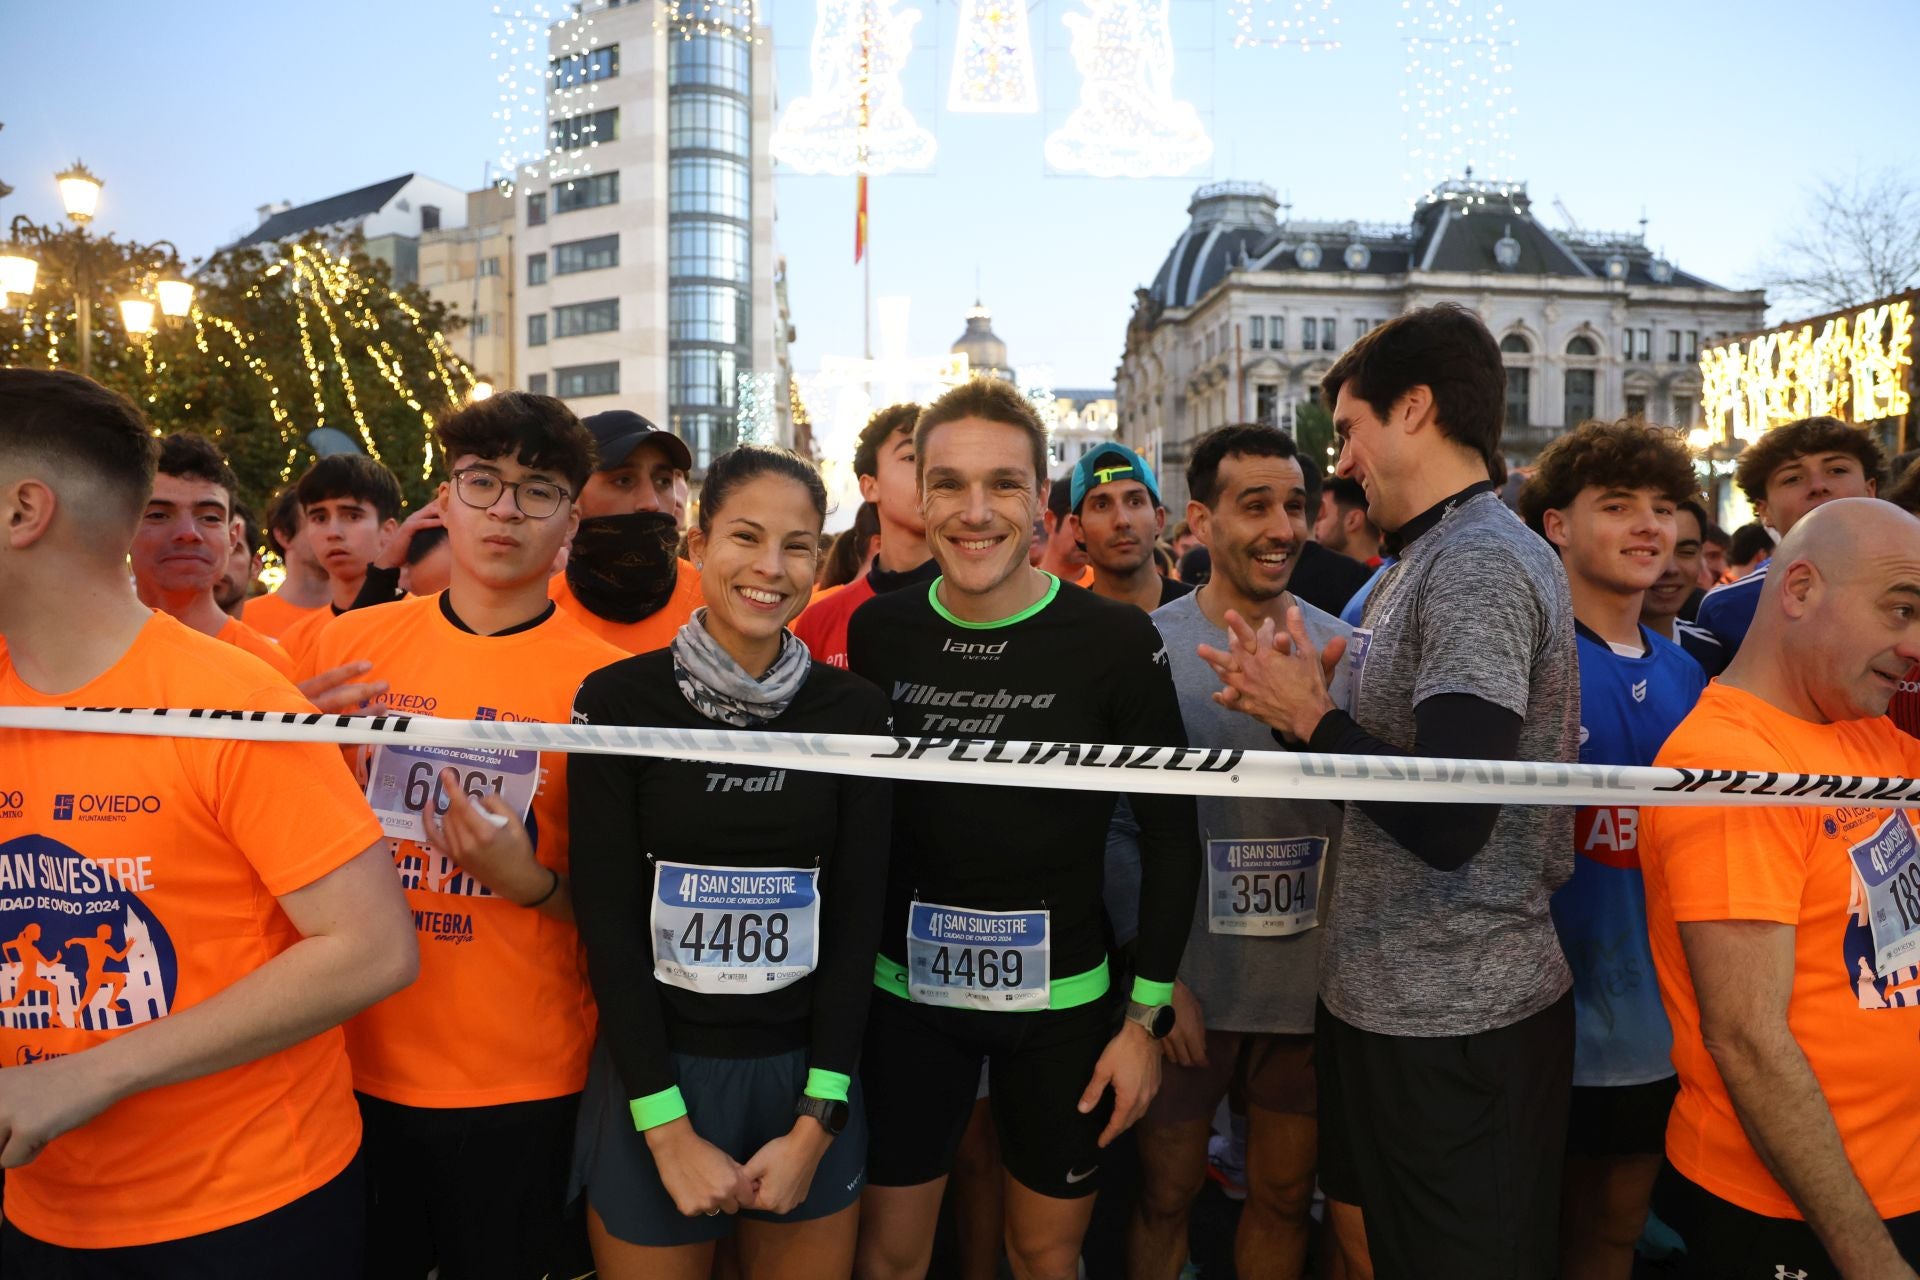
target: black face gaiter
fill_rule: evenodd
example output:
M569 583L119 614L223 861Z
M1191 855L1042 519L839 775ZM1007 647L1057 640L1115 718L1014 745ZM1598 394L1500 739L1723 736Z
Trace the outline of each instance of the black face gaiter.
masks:
M582 518L576 530L565 572L568 585L581 604L594 615L616 623L634 623L652 615L665 606L676 586L678 563L675 552L679 532L670 512L637 512L632 514Z

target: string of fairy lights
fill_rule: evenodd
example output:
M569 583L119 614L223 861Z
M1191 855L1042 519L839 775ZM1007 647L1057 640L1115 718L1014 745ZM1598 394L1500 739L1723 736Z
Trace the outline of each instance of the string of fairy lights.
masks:
M1406 124L1403 134L1409 168L1404 176L1417 192L1472 169L1487 179L1511 179L1516 169L1508 123L1513 115L1511 75L1516 22L1502 4L1471 0L1403 0L1398 26L1408 51L1399 97Z

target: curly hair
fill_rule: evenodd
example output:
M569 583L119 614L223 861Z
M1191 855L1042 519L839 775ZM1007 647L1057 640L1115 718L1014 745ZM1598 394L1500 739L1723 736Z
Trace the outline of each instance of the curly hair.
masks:
M1699 490L1692 455L1679 432L1647 424L1636 418L1616 421L1589 421L1555 439L1539 456L1535 470L1519 494L1519 510L1527 525L1544 536L1543 521L1546 511L1566 508L1588 487L1632 490L1651 489L1677 504L1695 498Z
M1740 454L1734 477L1751 503L1765 502L1768 480L1781 466L1802 456L1832 453L1850 454L1859 460L1867 481L1883 482L1886 462L1880 445L1869 432L1830 416L1816 416L1793 421L1767 431Z

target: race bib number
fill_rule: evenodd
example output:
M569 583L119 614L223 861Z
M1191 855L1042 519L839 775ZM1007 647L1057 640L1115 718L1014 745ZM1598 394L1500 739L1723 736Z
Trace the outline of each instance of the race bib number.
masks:
M1903 813L1895 812L1868 839L1848 849L1865 896L1877 974L1884 977L1920 962L1920 847L1912 824Z
M916 902L911 904L908 926L909 998L917 1003L999 1011L1046 1009L1049 1002L1050 914L1046 910L994 912Z
M721 868L656 861L655 891L650 915L656 978L666 984L705 994L756 994L787 986L810 974L816 966L819 899L816 868Z
M1348 705L1343 708L1351 716L1357 715L1362 679L1373 634L1371 628L1355 627L1348 640L1347 657L1347 673L1348 677L1347 698Z
M473 797L490 794L500 797L523 822L526 818L539 780L538 752L525 750L462 749L384 744L376 749L369 768L366 799L388 836L423 843L430 840L423 815L430 809L443 818L452 803L440 774L450 767L458 776L458 789Z
M1320 836L1268 839L1208 839L1208 927L1210 933L1279 936L1295 934L1316 927L1318 898L1328 838Z

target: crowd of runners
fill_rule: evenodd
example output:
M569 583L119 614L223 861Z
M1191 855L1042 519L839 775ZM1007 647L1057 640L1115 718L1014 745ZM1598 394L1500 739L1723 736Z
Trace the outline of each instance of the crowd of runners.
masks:
M1857 776L1920 776L1920 493L1869 432L1827 417L1777 426L1738 458L1758 533L1715 527L1682 434L1637 419L1577 425L1513 475L1501 448L1505 379L1496 341L1467 310L1412 310L1360 339L1324 379L1338 459L1325 469L1272 425L1225 425L1191 443L1184 511L1168 511L1153 464L1121 443L1101 444L1053 479L1046 427L1013 386L986 378L872 417L852 458L864 502L852 530L823 538L829 498L811 461L759 444L715 456L695 493L688 445L639 415L502 392L443 418L437 495L409 513L394 475L359 453L317 459L255 524L213 439L152 435L133 404L74 373L0 369L0 706L408 713L449 719L869 735L1147 747L1685 767L1748 779L1825 774L1798 805L1584 806L1405 798L1377 780L1336 801L933 782L677 758L377 745L0 730L0 1277L627 1278L1177 1280L1195 1254L1195 1203L1216 1182L1241 1203L1230 1254L1239 1277L1625 1280L1634 1273L1760 1280L1914 1279L1920 1240L1920 852L1908 814L1865 798ZM253 594L263 549L285 569L275 592Z

